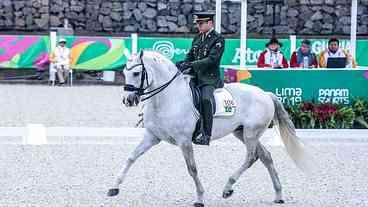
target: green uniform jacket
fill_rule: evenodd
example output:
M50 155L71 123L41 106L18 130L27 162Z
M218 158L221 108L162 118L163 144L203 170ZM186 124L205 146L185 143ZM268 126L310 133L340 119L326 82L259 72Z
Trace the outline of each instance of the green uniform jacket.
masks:
M204 34L199 34L193 39L192 46L189 52L186 57L185 61L192 62L192 67L194 71L195 75L195 80L197 85L214 85L215 87L221 82L220 71L220 62L224 51L225 41L222 35L218 33L213 29L202 41Z

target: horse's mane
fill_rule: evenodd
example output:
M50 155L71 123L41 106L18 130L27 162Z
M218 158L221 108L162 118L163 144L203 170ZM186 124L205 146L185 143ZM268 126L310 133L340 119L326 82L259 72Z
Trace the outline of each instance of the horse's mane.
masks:
M173 69L177 70L177 69L174 63L168 58L164 55L157 51L149 50L144 50L144 57L149 59L153 62L151 63L163 64L167 65L169 70L173 70Z
M152 58L152 59L156 58L160 58L159 59L164 61L169 64L170 63L172 63L173 64L171 60L164 55L157 51L150 50L146 51L145 49L144 53L147 58L146 54L147 55L148 53L148 57Z
M173 69L177 70L177 69L174 63L168 58L159 52L158 51L148 50L144 50L143 53L143 59L147 60L145 61L149 61L153 64L163 64L168 66L168 70L173 70ZM137 54L135 53L128 58L127 62L131 62L138 61L138 59L140 55L140 53Z

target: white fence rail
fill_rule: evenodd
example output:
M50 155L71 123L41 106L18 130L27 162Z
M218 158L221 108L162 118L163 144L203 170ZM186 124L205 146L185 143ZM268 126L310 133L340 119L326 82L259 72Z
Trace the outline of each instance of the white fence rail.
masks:
M137 144L143 136L144 129L140 128L122 127L49 127L39 124L30 124L25 127L0 127L0 143L18 143L38 145L44 144L48 144L48 138L57 137L60 142L50 142L53 143L62 143L61 139L68 137L72 139L76 138L81 139L104 143L104 139L113 138L121 139L128 138ZM301 139L309 141L319 141L323 142L327 141L341 141L364 142L368 142L368 130L362 129L297 129L297 134ZM268 140L267 144L276 145L280 145L281 142L276 131L272 129L268 129L261 138Z

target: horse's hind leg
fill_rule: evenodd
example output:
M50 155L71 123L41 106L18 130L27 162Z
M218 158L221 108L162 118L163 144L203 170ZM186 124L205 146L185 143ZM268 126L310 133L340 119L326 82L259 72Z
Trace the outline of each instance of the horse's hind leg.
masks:
M270 152L261 144L260 143L257 147L257 153L260 159L267 169L269 173L272 180L273 185L276 195L274 202L277 203L284 203L283 199L282 198L282 190L280 181L278 175L274 166L272 158Z
M237 181L242 174L258 160L258 156L256 152L257 146L259 143L258 138L258 134L253 135L249 136L251 134L244 134L242 129L234 132L234 135L242 141L246 145L247 149L247 154L245 162L242 165L229 179L223 191L223 198L227 198L231 196L233 194L233 190L232 187Z
M153 134L146 130L144 135L144 139L142 141L136 148L130 156L127 161L125 166L118 175L114 184L113 188L109 189L108 194L108 196L114 196L118 194L119 192L119 186L124 180L130 168L139 157L149 150L152 146L157 145L160 141L160 140L156 138Z

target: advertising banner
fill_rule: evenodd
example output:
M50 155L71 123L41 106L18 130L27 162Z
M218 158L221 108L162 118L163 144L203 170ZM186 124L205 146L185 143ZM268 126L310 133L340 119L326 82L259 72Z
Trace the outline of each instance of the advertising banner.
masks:
M120 69L127 59L131 52L132 44L132 39L123 37L94 37L72 36L66 38L68 42L67 45L72 51L72 68L80 70L113 70ZM0 68L36 68L48 61L48 56L50 53L50 40L49 36L0 35ZM147 37L139 37L137 42L139 51L141 49L158 51L174 62L184 59L191 46L192 38ZM225 66L233 65L236 66L240 64L240 39L226 39L224 52L221 64ZM265 49L265 45L269 39L247 39L247 48L246 65L256 65L260 53ZM356 53L358 65L363 66L368 66L368 40L357 40L357 49ZM327 47L328 39L312 39L312 51L317 54ZM290 39L282 39L279 41L283 44L281 50L287 59L290 59ZM349 40L341 40L340 44L341 48L350 49L350 44ZM298 48L302 40L298 38L297 43Z
M267 91L274 92L284 104L293 105L300 103L303 101L312 101L318 103L326 103L343 104L347 105L351 104L353 99L360 97L368 98L368 92L367 88L368 84L368 70L343 70L335 69L313 70L258 70L241 70L228 68L224 68L224 78L226 82L239 82L246 83L257 86Z
M130 50L126 47L126 42L130 42L129 38L100 37L86 37L74 36L72 37L66 37L67 45L71 50L72 61L71 66L73 69L84 70L109 70L122 69L122 65L126 62Z
M22 68L37 68L40 63L48 60L48 53L50 41L48 36L34 36L10 35L0 35L0 68L15 68L13 69Z

